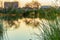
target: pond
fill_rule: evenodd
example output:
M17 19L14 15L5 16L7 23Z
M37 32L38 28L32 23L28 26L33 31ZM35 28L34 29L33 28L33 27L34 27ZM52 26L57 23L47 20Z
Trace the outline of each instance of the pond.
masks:
M1 20L0 23L3 27L1 27L3 30L3 32L0 32L1 33L3 34L0 34L1 35L0 38L2 40L44 40L42 35L43 33L42 34L43 30L38 28L42 28L47 27L49 30L48 20L44 19L34 18L35 19L27 18L22 18L24 19L20 19L12 21L11 23L5 20ZM52 25L55 24L55 21L49 21ZM58 18L57 18L59 23L60 23L59 19L60 20L59 16ZM15 25L14 23L12 26L10 26L14 21ZM10 23L10 24L9 25L9 23ZM36 24L37 24L37 25L36 26ZM17 26L16 27L16 25L17 25ZM44 25L45 25L45 26L44 27Z
M17 19L21 22L17 24L19 24L19 27L14 27L16 26L9 27L10 23L8 26L8 22L3 20L3 25L4 29L3 34L3 39L6 40L38 40L38 38L34 33L40 34L40 30L39 32L38 28L34 28L34 25L32 23L31 25L27 24L23 21L25 21L24 17L23 19ZM36 17L36 22L38 20L39 21L38 17L37 19ZM13 21L17 23L19 21ZM26 18L28 20L32 20L27 18ZM33 19L33 21L34 21L34 20ZM12 21L12 23L13 23L13 22ZM7 28L7 29L6 30L6 28ZM42 38L41 37L41 39L42 39Z

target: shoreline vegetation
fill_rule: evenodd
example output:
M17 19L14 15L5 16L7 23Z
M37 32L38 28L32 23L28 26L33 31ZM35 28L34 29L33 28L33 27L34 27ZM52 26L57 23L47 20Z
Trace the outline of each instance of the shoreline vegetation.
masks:
M15 9L12 8L0 10L0 15L4 20L5 17L9 17L7 18L12 17L12 19L17 18L43 18L49 20L54 20L55 18L60 16L60 8L56 8L52 7L46 8L41 7L40 9L32 8L28 8L30 7L26 8L13 8Z

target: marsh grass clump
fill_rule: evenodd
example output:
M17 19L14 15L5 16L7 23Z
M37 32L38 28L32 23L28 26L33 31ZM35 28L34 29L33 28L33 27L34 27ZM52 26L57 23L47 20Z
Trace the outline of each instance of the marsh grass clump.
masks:
M44 40L60 40L60 25L59 22L56 19L55 22L52 24L52 23L48 22L48 25L49 25L49 29L46 27L43 28L44 33L43 33L44 34L43 37L44 37ZM50 30L49 30L50 29Z
M3 26L1 20L0 21L0 40L3 40Z

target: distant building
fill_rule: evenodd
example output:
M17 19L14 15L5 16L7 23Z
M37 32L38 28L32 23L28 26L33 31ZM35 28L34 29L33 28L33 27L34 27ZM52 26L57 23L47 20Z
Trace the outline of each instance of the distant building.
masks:
M52 6L41 6L42 9L52 8Z
M18 2L4 2L4 8L18 8Z

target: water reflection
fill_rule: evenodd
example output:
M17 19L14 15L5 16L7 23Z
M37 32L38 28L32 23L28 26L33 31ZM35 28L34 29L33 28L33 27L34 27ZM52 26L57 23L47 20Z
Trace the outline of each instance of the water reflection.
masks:
M34 38L31 39L38 39L39 37L37 36L37 38L35 38L36 36L34 36L35 33L38 33L36 35L38 34L39 36L42 36L42 33L41 32L43 32L42 28L44 27L44 25L48 27L49 30L48 20L45 19L40 19L40 18L22 18L22 19L19 18L19 19L16 20L3 20L3 27L4 27L5 33L3 34L4 31L0 31L0 33L1 35L0 35L1 37L0 38L2 40L3 39L3 35L6 36L6 30L9 36L7 36L11 38L11 36L12 34L16 36L18 35L18 37L21 37L23 35L22 33L26 33L27 30L28 35L27 34L25 36L29 36L29 40L31 35L29 33L33 33L33 36ZM54 24L54 21L49 21L51 24ZM14 30L15 29L15 31L14 32L11 32L11 30ZM57 18L58 22L60 18L59 17ZM40 37L41 40L44 38ZM2 24L0 23L1 24L0 27L2 26ZM16 35L14 34L13 33L16 33ZM12 40L13 38L9 40ZM2 27L1 29L3 29ZM21 31L21 33L19 31ZM19 36L19 35L21 35L21 36ZM20 40L20 38L18 40ZM43 24L45 24L43 25ZM41 28L39 29L39 28ZM30 32L29 31L30 30ZM10 34L10 33L12 33ZM16 29L17 29L17 30ZM16 32L17 32L17 33ZM20 33L20 34L19 33ZM19 35L18 34L19 34ZM21 35L22 34L22 35ZM14 36L13 36L14 37ZM28 38L28 37L27 38ZM15 40L15 39L14 39ZM16 39L17 40L17 39ZM27 39L26 40L27 40Z
M17 20L14 20L12 21L12 20L2 20L3 24L2 25L3 25L2 27L4 28L4 31L1 31L4 32L4 34L2 33L2 36L1 37L3 38L2 36L4 36L4 40L6 40L7 38L6 36L7 36L7 32L8 34L11 35L11 34L9 34L9 29L10 31L16 29L19 31L20 28L21 28L21 30L24 30L25 33L25 30L27 31L27 30L31 30L29 33L31 32L34 31L32 28L35 26L38 26L36 25L39 22L39 18L33 19L32 18L23 18L23 19L17 19ZM32 27L30 28L30 27ZM18 33L16 35L18 34ZM29 36L31 36L29 35ZM35 21L35 22L34 21ZM17 28L18 28L18 29Z
M3 22L4 27L7 28L12 28L13 27L18 28L20 24L22 21L25 22L26 25L28 25L36 27L40 24L39 23L40 19L38 18L33 18L35 19L31 18L23 18L23 19L11 20L7 21L9 20L6 21L5 19Z

